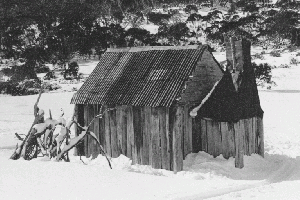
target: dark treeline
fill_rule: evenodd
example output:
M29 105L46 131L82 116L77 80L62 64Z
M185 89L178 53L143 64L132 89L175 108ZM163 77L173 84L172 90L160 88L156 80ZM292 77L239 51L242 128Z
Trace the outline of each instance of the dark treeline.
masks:
M229 34L250 39L254 43L263 42L265 46L270 46L271 43L281 45L284 41L289 40L291 44L299 46L300 42L299 35L299 13L295 11L285 8L278 10L259 11L254 2L242 0L229 10L229 14L225 14L213 8L205 17L197 13L197 8L194 4L202 1L185 0L179 1L155 0L56 0L0 0L0 49L2 58L13 58L25 63L24 67L33 74L34 69L44 63L62 64L67 63L76 55L100 55L109 47L135 46L146 45L182 45L198 43L193 38L205 37L209 44L222 44L224 34ZM190 16L184 22L178 11L170 10L165 13L155 13L151 11L158 4L176 4L176 3L185 5L184 11ZM159 27L157 33L153 34L146 30L141 28L141 24L153 23ZM237 9L248 14L242 17L237 13Z

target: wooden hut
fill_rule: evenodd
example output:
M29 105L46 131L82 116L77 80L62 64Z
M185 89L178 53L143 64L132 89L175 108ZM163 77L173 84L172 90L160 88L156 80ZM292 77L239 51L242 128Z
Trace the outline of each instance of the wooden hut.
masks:
M112 157L117 157L122 154L132 159L133 164L150 165L155 168L161 168L177 172L183 169L183 160L187 154L203 150L215 156L224 151L211 151L211 143L215 140L213 148L219 147L231 149L238 145L232 144L225 146L222 142L223 133L221 128L228 124L228 130L224 131L225 137L231 137L231 122L227 121L223 124L217 121L207 120L202 117L202 110L208 106L197 109L212 92L217 84L226 74L208 50L208 46L202 46L190 46L140 47L108 49L101 57L99 63L83 85L73 97L71 103L75 104L77 121L82 125L87 125L99 111L100 107L111 108L104 113L103 118L95 120L91 130L97 135L106 152ZM86 138L83 145L77 148L77 154L96 157L100 152L93 138ZM196 117L190 116L191 110L197 113ZM219 131L216 137L217 127ZM237 141L241 144L245 141Z

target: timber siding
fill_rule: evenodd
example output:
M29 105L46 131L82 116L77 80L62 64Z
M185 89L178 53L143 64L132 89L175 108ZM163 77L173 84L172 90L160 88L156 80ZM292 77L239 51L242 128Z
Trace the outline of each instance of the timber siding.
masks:
M183 166L183 160L187 154L192 153L192 119L189 114L188 106L169 107L131 106L121 105L123 106L115 106L113 110L105 111L103 118L94 120L94 126L91 126L90 130L95 133L107 154L112 157L117 157L122 154L132 159L133 164L151 165L153 168L177 171L181 171ZM100 106L97 104L89 104L87 105L77 104L77 110L84 113L84 125L87 126L92 119L95 113L99 112ZM88 157L92 156L96 157L100 152L95 142L92 138L88 137L85 141L82 154ZM76 117L81 118L78 114Z

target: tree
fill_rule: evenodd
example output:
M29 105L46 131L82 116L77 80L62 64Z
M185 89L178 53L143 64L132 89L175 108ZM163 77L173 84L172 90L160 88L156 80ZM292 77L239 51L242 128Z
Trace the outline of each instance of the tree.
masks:
M129 28L125 33L125 39L127 43L127 46L131 47L134 46L145 46L150 44L154 42L152 36L151 38L150 32L144 29L136 28Z
M280 45L284 39L292 40L291 41L294 45L299 45L299 34L298 36L299 30L299 26L300 14L296 11L291 10L287 9L282 9L279 11L270 11L263 14L265 18L262 23L263 24L260 31L260 36L265 36L269 38L269 40L274 40L275 44Z
M172 17L171 16L170 14L166 14L158 13L150 12L148 15L148 20L156 25L161 25L165 19L166 21L168 20Z
M199 12L198 11L198 7L197 9L196 5L187 5L185 9L184 10L185 12L191 14Z
M185 41L185 37L188 36L189 32L189 28L186 25L186 23L180 22L173 25L171 25L168 31L167 36L169 39L169 40L173 42L173 43L178 45L180 42L181 41Z

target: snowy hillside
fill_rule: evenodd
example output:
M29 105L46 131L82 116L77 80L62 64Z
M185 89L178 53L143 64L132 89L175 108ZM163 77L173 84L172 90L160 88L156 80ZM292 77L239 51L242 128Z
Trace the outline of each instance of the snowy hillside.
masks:
M131 160L123 156L112 159L112 171L108 166L104 157L100 156L94 160L83 158L88 165L83 164L78 157L71 156L71 163L50 161L47 157L39 157L31 161L18 160L14 161L8 159L12 153L18 140L13 136L15 132L26 134L33 120L33 105L36 101L37 95L16 97L8 96L0 96L0 193L1 199L120 199L209 199L300 199L300 157L300 106L299 102L300 96L300 66L294 65L290 68L277 68L273 70L273 80L279 85L269 90L260 89L259 93L262 107L265 113L264 117L265 137L265 158L255 155L244 157L246 166L242 169L234 169L234 159L225 160L222 156L215 158L203 152L189 154L184 161L184 171L175 174L169 171L153 169L149 166L131 165ZM54 117L58 116L60 108L64 108L66 119L71 116L73 107L70 103L73 92L64 93L47 93L42 95L39 106L46 111L46 118L50 108ZM272 58L266 57L265 62L274 63L285 62L289 64L288 55L280 57L278 61ZM224 54L220 54L215 57L220 61L224 60Z

